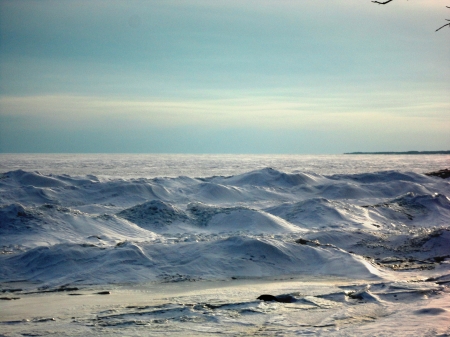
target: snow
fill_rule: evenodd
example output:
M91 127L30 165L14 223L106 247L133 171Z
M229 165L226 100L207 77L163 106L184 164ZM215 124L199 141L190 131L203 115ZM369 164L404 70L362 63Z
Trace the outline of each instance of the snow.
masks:
M237 168L228 175L206 175L207 170L191 176L136 177L125 170L121 176L69 174L63 161L54 166L54 172L48 173L52 164L40 171L16 169L0 174L0 285L4 296L0 332L7 336L55 331L57 335L145 335L144 325L156 335L178 335L179 329L187 329L191 335L211 335L221 330L236 334L254 334L262 331L292 335L310 334L319 335L442 335L450 332L449 284L450 268L450 181L397 168L382 171L322 173L264 167L244 172ZM72 322L52 304L61 301L61 296L74 305L84 298L85 306L72 313ZM291 303L261 302L256 297L266 294L291 297ZM42 317L34 305L36 298L43 298L53 309ZM110 289L114 300L99 300L93 294L102 289ZM118 296L133 289L142 295L153 291L147 302L134 296ZM190 162L190 171L213 164ZM20 157L7 157L6 165L14 166ZM396 329L395 323L399 318L406 327L402 330ZM79 296L67 296L67 289L77 289ZM261 157L256 157L254 166L261 167ZM335 167L337 159L331 158L328 166ZM137 300L144 309L132 308ZM428 322L423 325L414 323L424 318ZM367 159L366 169L376 164ZM100 156L99 166L104 165L105 157ZM223 163L229 162L231 158L224 156ZM216 165L221 158L213 157Z

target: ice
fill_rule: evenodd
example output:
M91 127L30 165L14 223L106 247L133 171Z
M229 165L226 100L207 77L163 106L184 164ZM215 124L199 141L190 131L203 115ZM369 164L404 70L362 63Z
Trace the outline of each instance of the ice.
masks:
M269 334L296 335L308 334L321 335L442 335L449 333L450 215L450 185L448 180L402 169L406 159L392 169L377 172L368 169L377 163L368 159L365 172L361 172L362 164L337 173L294 169L292 157L282 158L285 167L261 167L264 156L244 161L241 168L229 156L209 158L197 163L182 157L190 176L171 174L158 176L130 174L116 156L123 174L97 174L108 158L100 155L97 169L91 161L92 172L74 174L75 161L59 161L51 173L51 157L45 157L49 167L6 170L0 176L0 290L3 294L0 332L5 335L44 334L54 330L57 335L145 335L148 329L155 335L179 335L185 330L192 335L210 335L229 330L229 335ZM74 305L84 298L84 305L70 314L58 314L56 303L61 303L61 296ZM49 308L40 314L36 304L38 296L49 303ZM290 301L258 301L257 297L264 294ZM162 171L168 173L172 157L162 156ZM7 160L1 164L14 166L21 158L4 156ZM328 158L329 167L342 167L347 160L336 166L337 158ZM112 294L100 300L95 295L104 290ZM235 163L234 170L217 168L231 162ZM407 326L402 330L396 329L397 319ZM427 323L420 327L415 321L427 318ZM147 300L129 294L135 290ZM115 298L116 291L130 295ZM26 168L38 157L32 156ZM327 160L317 157L323 166ZM131 159L125 154L123 161Z

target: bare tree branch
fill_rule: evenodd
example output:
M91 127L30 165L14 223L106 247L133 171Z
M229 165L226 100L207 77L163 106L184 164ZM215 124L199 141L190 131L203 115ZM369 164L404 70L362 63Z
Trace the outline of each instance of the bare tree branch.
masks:
M448 26L450 27L450 22L446 24L437 29L436 32L445 27ZM450 20L446 19L446 21L450 21Z
M380 1L372 0L373 3L384 5L389 3L393 1L393 0ZM436 28L436 32L447 26L449 26L450 27L450 20L446 19L446 21L449 21L449 23L445 24L437 29ZM450 9L450 6L447 6L445 7Z
M373 1L371 2L379 4L384 5L394 0L388 0L384 2L377 1Z

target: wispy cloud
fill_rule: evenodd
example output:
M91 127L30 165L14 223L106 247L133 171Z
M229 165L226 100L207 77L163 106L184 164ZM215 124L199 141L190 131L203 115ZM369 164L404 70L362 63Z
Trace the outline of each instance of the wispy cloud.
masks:
M241 127L285 130L299 128L310 128L318 130L328 130L361 127L368 123L380 129L397 125L401 122L404 127L415 127L417 119L421 119L420 128L445 128L449 106L444 97L439 97L434 93L428 96L420 96L408 91L402 95L387 93L361 93L356 100L353 93L347 94L342 92L320 96L312 94L284 97L259 95L243 97L185 100L157 100L120 99L90 96L69 96L59 95L0 97L0 105L3 116L13 116L30 117L35 121L37 117L43 121L53 120L55 124L62 126L84 125L88 123L99 126L106 121L112 123L119 121L123 127L144 123L156 127L209 126L222 128Z

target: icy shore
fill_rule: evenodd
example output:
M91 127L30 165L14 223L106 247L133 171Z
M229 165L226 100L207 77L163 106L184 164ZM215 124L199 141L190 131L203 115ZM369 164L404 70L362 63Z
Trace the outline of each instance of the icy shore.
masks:
M70 294L97 301L92 295L99 289L111 290L117 312L109 314L97 313L97 321L86 321L87 312L77 316L83 327L94 326L112 334L119 333L118 327L152 325L158 332L160 322L168 323L174 336L185 318L195 335L213 334L217 327L259 326L258 320L281 318L286 321L276 329L294 334L304 328L318 334L344 327L353 334L363 331L358 322L369 317L377 322L392 320L400 302L409 308L417 307L414 312L402 311L412 325L416 316L434 317L429 329L449 315L443 300L447 297L450 277L450 181L418 173L392 170L368 173L324 175L309 173L286 173L269 167L231 176L156 178L100 178L92 175L74 176L17 170L2 173L0 177L0 281L4 307L16 314L0 321L0 330L8 336L25 331L32 322L20 323L20 306L44 297L50 304L66 295L69 304L76 300ZM167 293L160 304L154 294L146 307L139 299L120 304L118 295L140 285L164 294L163 284L175 287L179 285L188 292L170 300ZM308 316L310 312L327 312L327 318L308 320L296 327L292 320L300 312ZM266 302L255 299L265 293L290 296L291 303ZM202 288L228 288L227 296L211 297L216 291L212 289L207 300L196 298ZM208 331L197 331L199 322L210 327ZM365 314L350 312L359 305ZM190 291L188 284L199 284L198 289ZM236 284L241 284L243 288L234 294ZM181 303L181 298L187 298L191 304ZM264 281L266 288L255 286ZM59 325L52 320L44 324ZM102 305L113 305L107 299Z

